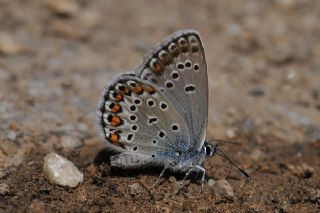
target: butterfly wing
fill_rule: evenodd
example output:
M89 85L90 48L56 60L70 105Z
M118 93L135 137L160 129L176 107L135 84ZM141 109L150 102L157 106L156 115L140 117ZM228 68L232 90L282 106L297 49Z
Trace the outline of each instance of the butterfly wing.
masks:
M143 61L136 71L137 76L152 83L157 86L170 101L177 111L187 124L190 135L190 143L189 150L200 150L205 140L207 126L208 106L208 85L207 68L204 50L199 33L192 30L181 30L167 37L162 43L152 50L145 56Z
M113 77L111 84L107 86L100 99L98 113L98 117L103 138L107 141L107 147L113 150L119 152L131 157L122 157L118 162L128 159L133 159L145 162L149 162L158 160L162 163L163 159L173 159L177 154L177 150L187 150L188 144L182 141L189 141L188 134L188 126L177 111L175 107L166 96L154 85L135 76L128 74ZM126 162L122 164L125 166L130 162ZM175 143L179 141L182 143Z

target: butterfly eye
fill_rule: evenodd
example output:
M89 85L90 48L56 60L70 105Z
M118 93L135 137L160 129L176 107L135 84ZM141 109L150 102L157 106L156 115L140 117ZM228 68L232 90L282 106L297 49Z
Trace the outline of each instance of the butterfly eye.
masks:
M213 153L213 151L210 145L205 145L205 153L207 156L211 156Z

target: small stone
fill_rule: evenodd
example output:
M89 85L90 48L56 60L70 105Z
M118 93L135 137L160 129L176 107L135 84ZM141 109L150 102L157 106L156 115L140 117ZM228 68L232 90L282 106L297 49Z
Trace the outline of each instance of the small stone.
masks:
M4 33L1 33L0 36L0 54L7 56L14 55L21 53L26 49L18 42L14 39L12 35Z
M156 205L156 210L157 208L158 212L165 213L170 213L171 212L169 207L162 206L158 205Z
M210 187L214 187L214 186L216 182L214 179L210 179L208 180L208 184Z
M204 213L211 212L210 209L210 207L205 205L200 206L198 207L196 212L200 213Z
M82 131L84 131L88 130L88 125L84 123L78 123L78 129Z
M3 178L9 174L8 170L2 169L0 167L0 179Z
M263 153L260 149L256 148L257 149L254 149L250 156L253 160L259 160L263 154Z
M48 0L46 1L45 2L45 6L58 15L66 17L74 16L79 10L79 5L73 0L56 0L54 1Z
M99 22L101 19L101 14L96 12L96 11L88 9L87 9L83 11L78 15L80 15L78 19L81 24L81 26L86 28L87 29L91 29L95 27L99 24Z
M320 204L320 189L311 189L308 194L309 194L308 197L308 199L310 202Z
M98 170L97 166L95 164L91 164L91 165L86 168L88 169L86 169L89 174L89 175L93 176L97 174L97 170Z
M235 23L232 23L228 25L227 28L227 32L230 36L235 37L236 37L240 35L242 30L239 25Z
M288 169L295 175L302 178L309 178L313 175L314 171L314 169L310 166L304 163L303 164L299 166L289 165L288 164Z
M253 88L249 91L249 95L255 97L260 97L264 95L265 93L265 89L261 86L257 85L259 86L257 86Z
M226 133L226 137L229 139L234 139L236 136L236 130L234 129L227 129Z
M12 122L12 124L11 122L9 126L10 130L16 131L20 130L19 129L18 125L14 122Z
M5 195L10 193L9 186L5 183L1 183L0 186L0 195Z
M47 178L51 184L53 184L63 186L68 186L73 188L79 185L83 180L83 173L79 171L77 167L70 161L63 157L53 152L51 152L45 156L43 170Z
M304 131L305 139L312 142L315 142L319 141L320 143L320 125L307 125L309 126L305 126Z
M138 183L134 183L130 185L128 185L129 191L130 194L133 195L139 194L142 193L142 188L140 184Z
M15 140L17 136L15 132L15 131L10 130L7 135L7 138L12 141L14 141Z
M233 189L231 185L224 179L220 179L222 180L218 180L215 185L216 187L214 189L214 194L219 198L217 199L222 200L233 201L235 196L234 195Z
M44 202L42 201L40 201L36 199L34 199L31 203L29 207L29 211L32 212L46 212L45 206L46 206Z
M82 145L82 144L81 140L76 137L72 136L66 136L66 135L61 137L61 143L64 148L69 149L73 149L78 147Z
M60 21L55 21L51 23L50 29L52 34L59 37L70 38L70 39L81 40L85 39L88 37L87 32L86 33L83 29L79 29L67 23Z
M79 189L77 193L77 196L80 201L85 202L87 200L88 194L87 190L83 188L84 189Z
M287 73L287 77L288 79L292 79L296 77L296 73L295 70L290 69Z
M182 207L183 211L187 211L186 212L194 210L196 205L195 202L194 202L190 200L185 200L182 205Z

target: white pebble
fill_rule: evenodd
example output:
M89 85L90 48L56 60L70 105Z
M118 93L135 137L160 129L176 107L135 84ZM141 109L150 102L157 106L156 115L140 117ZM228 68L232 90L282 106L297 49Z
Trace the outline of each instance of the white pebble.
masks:
M83 173L79 171L77 167L70 161L63 157L53 152L51 152L45 156L43 169L46 176L50 183L53 184L63 186L68 186L73 188L83 181Z
M233 129L229 129L226 131L226 135L228 139L234 139L236 136L236 131Z
M211 187L214 187L216 181L213 179L209 179L208 181L208 185Z

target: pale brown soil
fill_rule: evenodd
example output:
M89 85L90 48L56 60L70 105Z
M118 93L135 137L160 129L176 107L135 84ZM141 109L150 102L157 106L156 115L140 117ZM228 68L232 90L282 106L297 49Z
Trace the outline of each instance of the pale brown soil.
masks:
M246 0L224 1L110 1L102 0L90 1L80 0L70 1L10 0L0 0L0 208L0 212L99 212L103 211L118 212L320 212L320 10L320 1L279 0L267 1ZM239 172L233 169L227 180L234 189L234 198L230 200L216 196L215 189L206 182L204 192L199 194L199 181L191 181L179 194L174 193L181 177L168 175L157 188L149 190L159 174L158 170L150 172L143 171L113 171L106 164L94 166L93 161L103 146L97 135L95 119L96 103L105 84L116 74L135 68L144 54L158 42L171 33L184 28L196 29L201 33L207 56L210 93L208 139L216 138L239 141L239 144L223 143L220 148L250 174L252 179L249 183ZM84 182L74 189L50 185L42 172L43 158L49 151L54 151L68 158L84 173ZM204 163L207 173L206 181L210 179L218 180L226 177L229 169L229 163L219 157L213 157ZM77 148L62 147L62 136L71 136L80 142Z

